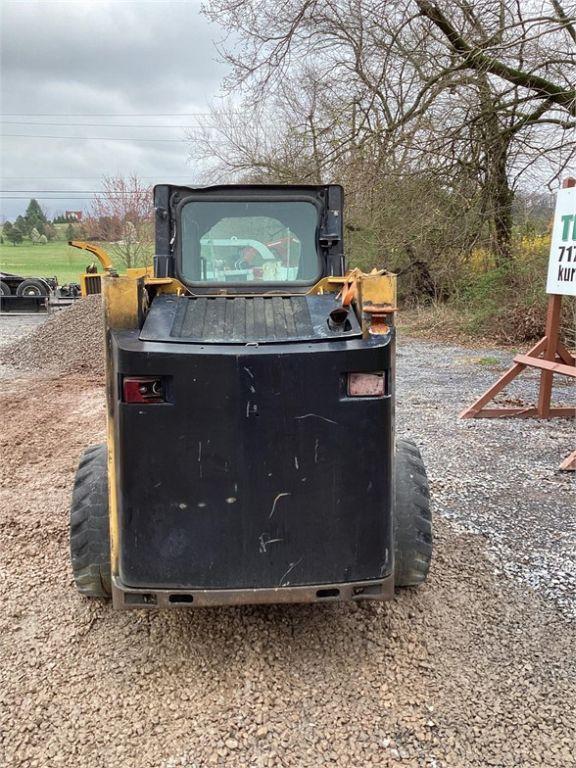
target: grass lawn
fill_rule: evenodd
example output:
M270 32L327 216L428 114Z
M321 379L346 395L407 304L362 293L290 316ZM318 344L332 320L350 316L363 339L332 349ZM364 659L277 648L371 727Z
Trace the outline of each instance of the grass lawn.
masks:
M49 277L56 276L60 285L71 281L79 282L79 276L85 269L87 265L98 259L88 252L70 247L63 241L54 241L44 245L34 245L26 240L17 246L5 243L0 245L0 271L26 276ZM107 244L102 244L105 249Z

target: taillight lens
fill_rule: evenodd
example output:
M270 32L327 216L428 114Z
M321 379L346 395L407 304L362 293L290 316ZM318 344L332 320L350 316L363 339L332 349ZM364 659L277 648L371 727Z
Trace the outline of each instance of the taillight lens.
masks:
M123 377L123 400L127 403L158 403L165 402L164 384L161 378L155 377Z
M386 393L386 381L384 373L349 373L347 377L347 393L349 397L384 397Z

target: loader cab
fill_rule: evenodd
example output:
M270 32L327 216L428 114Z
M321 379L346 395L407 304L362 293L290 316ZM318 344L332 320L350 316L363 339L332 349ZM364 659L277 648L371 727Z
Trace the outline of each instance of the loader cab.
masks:
M195 294L263 294L272 292L305 293L324 276L344 274L342 218L343 192L339 185L289 186L261 185L242 185L195 188L161 185L155 187L156 233L155 273L157 277L176 277Z

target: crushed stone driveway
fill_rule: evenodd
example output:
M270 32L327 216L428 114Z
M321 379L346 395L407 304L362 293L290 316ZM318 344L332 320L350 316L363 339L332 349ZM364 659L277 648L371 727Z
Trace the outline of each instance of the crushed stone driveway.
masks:
M567 614L576 619L576 473L557 471L561 461L576 449L576 419L458 419L458 414L477 399L510 366L512 354L503 350L469 349L408 339L398 347L397 432L412 436L421 447L427 467L437 510L445 517L486 538L489 555L499 571L520 578L551 600ZM533 404L537 398L539 375L537 371L526 371L497 399L496 406L510 399L521 404ZM576 381L557 375L552 398L560 405L576 405Z
M398 434L414 437L422 447L431 477L436 551L429 581L419 590L405 590L388 604L246 607L195 610L113 612L109 606L76 595L68 562L67 517L74 471L83 447L104 440L104 387L92 377L9 373L1 383L0 616L0 765L10 768L102 768L317 767L370 768L409 766L426 768L557 767L575 766L576 702L574 561L575 557L575 492L573 476L556 472L561 459L576 447L576 427L570 421L457 421L457 413L491 383L509 359L509 353L473 350L404 339L398 349ZM535 382L528 377L513 396L528 399ZM567 401L575 394L564 387L558 395Z

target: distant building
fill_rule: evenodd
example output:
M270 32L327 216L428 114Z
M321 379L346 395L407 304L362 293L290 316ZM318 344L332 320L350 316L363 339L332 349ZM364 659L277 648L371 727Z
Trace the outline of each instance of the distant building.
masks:
M82 221L83 211L66 211L65 214L65 219L68 221L73 221L78 222Z

